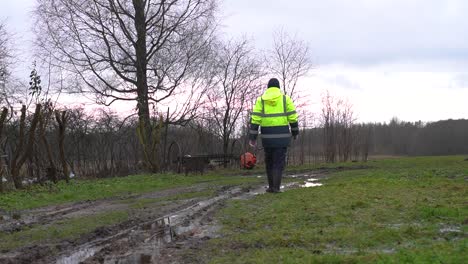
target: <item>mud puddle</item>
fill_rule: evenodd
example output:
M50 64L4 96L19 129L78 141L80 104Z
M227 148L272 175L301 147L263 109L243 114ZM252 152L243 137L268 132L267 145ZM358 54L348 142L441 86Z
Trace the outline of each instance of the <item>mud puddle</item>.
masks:
M49 206L41 208L29 210L18 210L9 212L0 210L0 231L5 232L12 232L17 231L29 226L36 225L46 224L66 218L72 218L78 216L92 215L104 211L113 211L121 209L125 209L129 207L128 203L125 203L125 199L154 198L163 198L172 195L207 189L205 185L202 184L197 186L177 188L165 190L139 195L135 195L124 197L103 199L95 201L84 201L75 203Z
M201 201L193 205L159 218L141 223L110 237L92 242L81 246L74 250L58 257L54 262L60 264L83 263L156 263L160 255L160 252L164 245L172 242L177 238L187 235L193 236L197 234L202 237L206 237L215 232L211 232L207 228L201 229L203 217L218 204L222 201L238 195L244 191L240 188L233 188L213 198Z
M114 242L112 247L117 248L116 244L134 244L124 250L102 250L92 257L83 262L88 263L116 263L120 264L127 263L177 263L185 261L178 260L180 249L201 247L204 241L218 236L221 227L214 219L214 215L225 200L232 199L248 199L260 194L264 194L267 187L262 185L248 189L236 188L226 193L205 201L200 202L196 205L156 220L149 229L141 228L137 230L132 230L128 237L117 243ZM300 174L292 178L301 178L319 185L317 182L322 175ZM281 186L282 191L303 187L302 182L289 182ZM316 178L309 178L314 175ZM66 262L69 263L78 263L76 262Z
M72 242L60 249L60 255L52 255L45 253L39 258L32 257L25 259L37 263L58 263L62 264L83 263L176 263L184 261L177 261L184 249L201 247L205 241L218 236L220 227L213 216L227 199L248 199L256 195L265 193L266 186L250 187L240 187L224 188L214 197L207 199L190 202L158 209L160 213L155 213L151 217L143 219L137 216L129 223L108 228L104 234L97 234ZM310 174L302 174L288 175L283 178L291 178L295 181L285 183L282 187L283 192L289 189L304 187L302 183L316 183L324 175ZM64 211L55 211L51 209L43 214L52 213L61 217L71 214L77 214L76 210L68 210L72 207L58 208ZM11 252L7 263L20 263L15 262L24 251ZM174 189L156 193L150 196L165 196L178 192ZM77 206L86 210L91 206L85 202L83 207ZM36 250L41 251L39 244Z
M319 182L320 180L324 178L324 174L318 173L305 173L303 174L294 174L286 176L287 177L296 179L300 179L304 181L303 184L299 184L299 182L296 182L294 186L289 186L295 188L299 187L303 188L316 187L323 186L323 184Z
M314 178L309 178L311 179L307 179L301 187L309 188L310 187L318 187L324 185L321 183L317 181L320 179Z

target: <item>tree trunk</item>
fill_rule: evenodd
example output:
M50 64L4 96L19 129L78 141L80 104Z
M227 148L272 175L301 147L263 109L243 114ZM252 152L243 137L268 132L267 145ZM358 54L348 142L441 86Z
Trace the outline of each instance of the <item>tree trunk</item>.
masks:
M3 107L2 112L0 116L0 143L2 138L3 132L3 130L6 118L8 113L8 109L5 107ZM0 156L0 193L4 192L3 191L3 178L6 171L5 170L3 166L3 156ZM0 155L4 155L4 153L0 153Z
M41 109L41 104L37 104L36 107L29 131L28 137L28 141L24 150L25 137L24 132L25 128L26 106L23 105L21 110L20 127L20 141L17 149L11 164L11 175L14 182L15 188L19 189L23 189L22 181L19 175L20 170L25 161L31 156L35 137L35 133L39 118Z
M67 183L69 182L69 173L68 166L66 162L64 147L65 132L67 120L67 115L66 111L56 111L55 114L56 120L58 124L58 130L59 148L60 160L61 160L64 177Z
M59 182L58 181L56 171L56 167L54 162L52 153L50 145L47 140L46 135L46 128L48 123L50 119L50 114L48 114L52 112L47 112L47 115L41 115L39 122L40 122L40 137L43 143L46 150L47 158L49 163L49 167L47 169L47 179L55 183Z
M136 81L138 102L137 103L138 115L139 119L138 132L139 139L142 146L145 161L145 165L147 169L154 172L158 170L155 160L155 156L154 139L152 135L153 130L151 124L149 108L148 95L147 72L147 57L146 34L145 1L141 0L133 0L133 4L135 11L135 27L137 35L137 40L135 45L136 65Z
M226 168L227 168L227 159L229 143L229 137L225 136L224 138L223 136L223 167Z

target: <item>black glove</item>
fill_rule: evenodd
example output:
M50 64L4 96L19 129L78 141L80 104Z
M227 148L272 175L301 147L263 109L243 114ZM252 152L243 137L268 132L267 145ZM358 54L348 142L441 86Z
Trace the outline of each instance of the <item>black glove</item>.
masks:
M299 131L292 131L292 135L294 140L296 140L299 133Z

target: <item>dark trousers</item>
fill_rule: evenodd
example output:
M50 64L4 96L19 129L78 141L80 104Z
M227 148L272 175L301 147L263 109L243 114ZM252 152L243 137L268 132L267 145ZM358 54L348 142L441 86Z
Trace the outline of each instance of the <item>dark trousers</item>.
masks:
M287 148L283 147L284 148L264 148L265 156L266 171L268 179L269 188L273 190L279 191L280 190L282 175L285 165L286 156Z

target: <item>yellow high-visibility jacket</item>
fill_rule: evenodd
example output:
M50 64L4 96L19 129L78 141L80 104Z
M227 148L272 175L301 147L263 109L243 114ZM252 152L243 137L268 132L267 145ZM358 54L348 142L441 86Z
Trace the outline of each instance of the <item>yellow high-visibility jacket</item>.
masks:
M259 133L258 128L260 127L261 133L262 145L267 148L282 147L286 147L290 145L291 134L296 137L299 133L298 120L298 116L293 101L289 96L285 95L276 87L269 87L261 97L257 98L255 105L252 112L249 136L249 140L256 140Z

